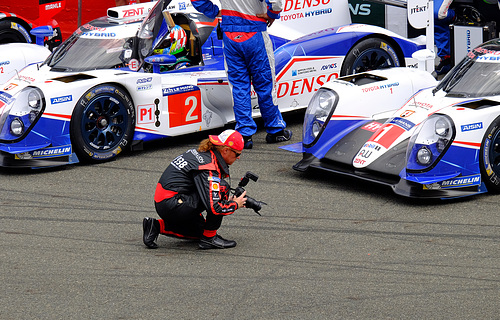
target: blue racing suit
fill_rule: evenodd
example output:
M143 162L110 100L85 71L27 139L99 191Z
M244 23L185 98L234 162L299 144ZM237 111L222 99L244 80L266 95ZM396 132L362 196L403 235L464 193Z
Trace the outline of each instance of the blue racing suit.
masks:
M251 84L257 95L260 110L267 132L273 134L283 130L286 125L278 108L275 84L275 71L273 47L267 31L267 20L256 15L266 13L270 19L279 19L279 14L282 9L282 0L221 0L221 10L209 0L191 0L194 8L211 18L215 18L220 12L222 17L222 23L225 63L228 79L232 90L233 102L236 124L236 129L244 136L252 136L257 130L256 124L252 117L251 90Z
M455 11L449 8L453 0L434 0L434 28L435 36L434 34L435 43L437 50L437 56L443 59L451 56L450 40L451 38L449 26L455 19Z

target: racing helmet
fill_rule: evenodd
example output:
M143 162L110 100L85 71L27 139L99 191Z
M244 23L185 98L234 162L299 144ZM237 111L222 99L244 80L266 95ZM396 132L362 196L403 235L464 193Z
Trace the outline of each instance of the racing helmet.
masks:
M185 32L183 28L177 25L175 26L174 26L170 32L169 36L171 45L170 44L169 54L171 55L175 55L181 53L186 49L187 37Z

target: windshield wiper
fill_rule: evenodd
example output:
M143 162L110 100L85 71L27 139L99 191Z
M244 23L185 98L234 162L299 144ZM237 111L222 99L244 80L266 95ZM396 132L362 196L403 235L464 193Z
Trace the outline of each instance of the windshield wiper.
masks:
M465 63L455 73L445 86L444 85L443 91L448 92L457 84L462 77L470 68L474 62L475 61L471 59Z

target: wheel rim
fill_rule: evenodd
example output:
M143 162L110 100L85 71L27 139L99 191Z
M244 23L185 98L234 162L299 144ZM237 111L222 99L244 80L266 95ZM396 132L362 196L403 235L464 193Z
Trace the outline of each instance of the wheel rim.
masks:
M82 136L86 144L96 150L107 150L112 149L119 144L123 136L127 132L128 124L128 116L124 104L120 102L113 97L109 96L100 96L88 104L84 111L81 126Z
M353 73L358 73L373 70L390 67L394 66L394 62L390 55L385 50L377 48L372 48L362 52L355 60L352 67Z
M492 137L491 141L491 145L489 149L489 161L492 169L498 177L500 174L500 130L496 130Z

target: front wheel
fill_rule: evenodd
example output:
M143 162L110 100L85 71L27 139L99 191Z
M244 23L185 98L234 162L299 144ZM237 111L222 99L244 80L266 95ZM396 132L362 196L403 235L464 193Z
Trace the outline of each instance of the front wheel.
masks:
M480 166L482 179L488 190L493 193L500 193L500 117L497 117L488 128L482 141L480 153Z
M90 162L102 162L114 158L125 149L125 147L129 146L133 136L135 121L135 111L132 100L125 90L120 87L112 85L99 85L87 91L79 100L76 105L71 118L70 133L74 151L81 161Z
M347 54L341 68L341 76L349 75L367 71L385 68L405 66L403 61L402 63L398 57L397 51L398 49L383 39L377 38L369 38L361 41L351 48L351 49Z

